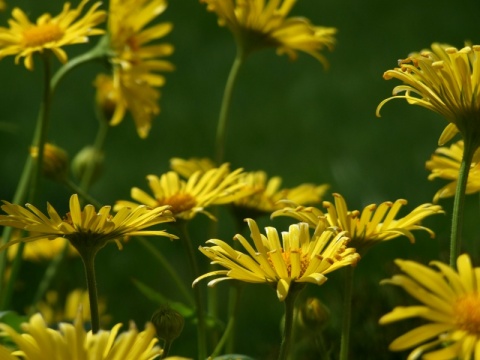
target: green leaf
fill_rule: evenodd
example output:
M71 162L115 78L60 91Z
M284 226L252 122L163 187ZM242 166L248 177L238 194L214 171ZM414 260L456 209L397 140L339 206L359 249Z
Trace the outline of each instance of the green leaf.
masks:
M6 324L14 329L19 333L23 332L21 329L20 325L25 322L28 322L28 317L27 317L23 315L22 316L13 311L3 311L1 312L0 313L0 323L2 323Z
M188 318L194 316L194 310L181 302L171 300L142 282L136 279L132 279L133 283L139 290L145 296L152 301L160 305L168 304L171 308L179 312L184 318Z

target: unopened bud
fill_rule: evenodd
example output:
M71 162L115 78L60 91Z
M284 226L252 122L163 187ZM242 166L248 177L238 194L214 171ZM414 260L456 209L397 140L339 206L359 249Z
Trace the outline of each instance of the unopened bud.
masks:
M61 182L67 178L68 174L69 162L69 158L67 152L59 147L49 143L45 143L43 153L42 167L43 173L46 177L54 181ZM38 147L30 147L30 155L34 158L38 157Z
M328 322L330 318L330 313L326 306L317 298L309 297L305 302L300 308L299 315L299 320L304 327L311 330L320 330L325 327Z
M90 184L99 178L103 170L104 159L104 155L102 151L95 150L95 148L91 146L87 146L80 150L74 158L72 162L72 170L74 174L77 179L82 179L86 172L87 171L91 171L91 175L89 182Z
M161 339L163 339L168 342L171 342L180 336L184 326L184 318L180 313L175 310L170 308L168 305L164 305L154 313L151 320L156 330L157 336Z

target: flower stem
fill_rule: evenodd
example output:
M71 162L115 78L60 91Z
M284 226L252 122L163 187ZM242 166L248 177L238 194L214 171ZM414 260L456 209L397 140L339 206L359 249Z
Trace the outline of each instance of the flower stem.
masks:
M198 353L198 360L205 360L207 355L206 342L206 322L203 302L202 295L200 291L200 287L197 286L193 287L197 318L197 331ZM201 275L200 274L196 256L192 242L187 227L187 221L179 220L177 218L176 226L177 224L181 232L180 239L185 250L192 269L194 279Z
M85 271L87 286L89 297L90 307L91 323L92 333L94 334L98 332L100 328L99 314L98 305L98 298L96 278L94 263L96 252L87 252L85 253L80 253L81 258L83 262Z
M340 352L339 360L348 360L349 352L350 333L351 321L352 300L353 292L353 283L354 267L348 266L345 270L345 288L343 310L343 315L342 330Z
M294 305L300 291L304 288L304 284L292 283L290 287L288 294L284 301L285 309L285 317L283 336L279 355L278 360L287 360L290 353L290 351L293 338L294 316Z
M102 119L99 119L99 126L98 130L93 147L94 154L101 154L105 143L109 128L108 123ZM96 161L92 160L87 166L83 175L82 176L80 184L80 188L87 192L90 187L92 183L93 178L96 166Z
M244 52L238 47L237 53L231 68L225 87L218 120L216 138L216 154L215 159L218 166L222 163L224 159L226 138L228 115L232 97L233 89L241 67L245 59Z
M465 199L465 195L468 177L473 157L478 145L471 139L464 137L464 148L462 160L459 172L456 190L453 207L451 236L450 241L450 259L449 264L454 270L456 267L456 261L461 249L463 218Z

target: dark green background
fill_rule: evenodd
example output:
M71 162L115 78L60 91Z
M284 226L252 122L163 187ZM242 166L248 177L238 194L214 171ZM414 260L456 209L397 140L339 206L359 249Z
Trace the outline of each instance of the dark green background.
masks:
M399 82L382 80L383 72L396 66L397 60L439 41L461 48L465 40L478 44L480 3L475 0L398 2L374 0L362 1L327 1L299 0L291 14L306 16L315 24L338 28L338 44L332 53L325 53L331 65L326 72L314 58L302 53L295 63L269 49L253 54L242 69L233 97L226 155L233 168L242 167L248 170L265 170L269 175L281 175L287 188L305 182L330 183L332 192L342 193L351 209L359 209L368 204L403 198L408 199L407 211L430 200L444 181L428 182L425 162L437 146L437 140L446 122L437 115L399 100L385 106L380 119L375 117L375 108ZM109 132L106 148L106 160L103 178L92 187L92 195L105 205L128 197L132 185L147 189L146 174L160 174L168 170L170 157L213 156L216 123L224 84L235 53L233 38L227 29L217 27L216 17L196 1L174 0L159 20L174 22L174 31L165 39L177 48L171 59L178 70L168 75L160 103L162 112L154 121L149 137L143 140L138 137L131 119L127 118ZM377 246L361 261L355 274L355 291L352 336L352 359L382 359L405 358L388 352L387 343L413 325L377 326L378 318L395 306L409 301L400 290L378 286L379 281L398 272L392 262L397 256L426 262L433 259L447 260L451 200L442 200L447 215L428 219L424 223L436 231L437 237L432 241L426 233L418 233L415 246L403 238ZM1 156L0 199L11 200L31 141L41 93L41 65L38 58L33 73L14 63L12 56L0 61L0 150ZM142 246L132 240L121 253L112 245L102 250L97 259L100 294L106 297L114 322L135 320L141 327L157 306L144 297L131 283L130 278L137 278L174 299L179 299L164 272ZM54 101L48 140L67 150L72 157L85 145L93 142L97 127L93 109L93 78L103 67L98 64L89 64L66 78L59 88ZM283 308L268 286L248 285L243 296L238 351L260 359L270 359L280 341L278 322ZM338 351L343 276L340 270L323 287L309 286L307 293L321 298L332 312L327 341L335 355ZM45 268L45 264L26 264L22 271L22 282L14 301L16 310L21 311ZM476 196L469 196L464 244L478 265L478 209ZM48 200L61 212L66 211L70 191L45 180L38 205L42 210ZM179 243L159 238L150 240L173 261L188 283L191 278ZM63 266L56 285L65 289L83 285L82 270L78 259ZM44 11L60 12L61 2L27 1L14 1L34 19ZM177 355L193 356L194 330L190 324L171 350ZM207 240L206 219L200 216L192 223L192 234L198 246ZM222 239L230 239L236 231L225 215L220 230ZM88 44L64 48L72 56L88 49ZM283 229L286 222L262 219L262 225L273 224ZM227 283L219 284L220 294L226 294ZM0 15L1 24L5 26L9 13Z

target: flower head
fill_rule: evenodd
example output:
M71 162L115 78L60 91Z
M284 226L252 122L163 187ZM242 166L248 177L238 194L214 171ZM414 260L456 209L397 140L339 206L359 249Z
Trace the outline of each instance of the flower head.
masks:
M22 229L32 232L26 237L13 240L4 245L0 250L19 242L29 242L44 238L51 240L61 237L66 237L77 250L86 246L97 249L101 248L111 241L117 241L123 237L141 235L163 236L174 238L176 237L164 231L143 229L158 224L175 220L166 206L150 209L145 206L138 206L133 209L126 207L122 208L114 215L110 214L111 206L104 206L97 213L93 205L86 205L82 211L77 194L73 194L70 199L70 211L62 219L55 209L47 202L47 210L48 216L44 214L33 205L28 204L24 207L4 201L2 209L8 215L0 215L0 225Z
M65 250L65 245L69 247L67 251L67 256L78 256L78 254L70 244L66 238L57 238L54 242L45 238L41 239L35 240L37 241L26 243L22 253L22 258L25 260L34 262L49 261L53 259L58 255ZM19 244L9 246L8 251L8 256L10 260L14 259L17 253Z
M414 348L408 359L416 359L423 355L422 359L470 359L480 357L480 286L480 268L473 268L468 254L458 256L457 263L458 272L440 261L433 261L429 264L437 269L435 270L413 261L405 260L394 261L406 275L396 275L387 280L383 280L381 284L390 284L400 286L410 295L420 302L420 305L400 306L395 308L379 320L380 324L387 324L401 320L418 317L429 322L404 334L396 339L390 344L389 349L393 351L401 351Z
M426 227L419 225L424 218L434 214L443 213L441 206L427 203L419 206L407 215L399 219L395 219L401 207L407 204L406 200L400 199L393 202L384 202L379 205L373 204L366 206L362 212L355 210L348 210L346 202L340 194L334 193L335 205L325 200L322 205L327 209L326 215L318 208L297 206L298 207L287 207L272 214L272 217L279 216L290 216L298 220L307 222L311 227L316 228L319 222L325 217L330 226L336 227L348 233L352 241L350 245L354 247L362 254L372 246L382 241L390 240L401 236L405 236L412 242L416 241L412 230L426 230L432 237L435 235L433 231Z
M70 3L65 3L62 12L58 15L54 17L47 13L39 17L35 23L30 22L26 14L20 8L14 8L12 12L12 18L9 22L9 28L0 27L0 59L6 56L15 55L15 63L19 62L20 58L24 57L24 64L27 69L33 70L33 53L42 53L46 50L52 51L61 62L65 63L68 57L62 47L66 45L84 43L88 41L88 36L103 34L103 30L94 27L103 21L107 15L105 11L98 10L101 4L100 2L94 3L82 18L81 14L88 0L82 0L76 9L71 9Z
M247 53L260 48L269 47L275 47L279 55L286 54L292 59L297 59L297 51L302 51L314 57L326 66L328 62L320 52L325 48L332 50L335 44L336 29L331 27L323 27L312 25L308 19L301 17L288 17L291 10L297 0L200 0L207 4L207 9L217 14L220 26L227 26L233 34L240 47Z
M385 72L383 76L386 80L394 78L403 81L403 85L396 86L393 90L393 96L381 102L377 108L377 116L380 116L380 110L386 102L396 98L406 99L409 104L422 106L443 116L449 123L439 139L439 145L442 145L451 139L458 131L465 137L474 139L476 146L480 141L480 59L479 55L480 49L479 45L465 47L459 50L449 45L434 43L429 50L424 50L419 53L414 53L399 62L399 67Z
M436 203L440 199L454 196L456 190L458 179L464 148L464 142L461 140L448 147L439 147L432 156L430 160L426 162L426 168L432 172L428 177L429 181L438 178L449 180L450 182L439 190L435 195L433 201ZM466 194L473 194L480 191L480 151L477 150L473 157L473 160L470 167L466 188Z
M229 164L226 163L218 168L211 169L205 172L197 171L186 180L181 179L178 173L170 171L160 176L152 175L147 176L150 188L153 193L153 197L137 187L132 188L131 193L131 197L135 200L152 208L170 206L170 209L175 218L190 220L198 213L203 213L212 218L214 217L204 209L212 205L218 205L230 203L236 199L249 193L243 188L243 184L238 181L242 173L242 169L238 169L232 172L229 169ZM125 206L132 207L138 206L140 204L129 201L117 201L116 208L120 209Z
M251 231L251 237L254 243L254 248L242 235L238 234L233 238L241 243L247 253L236 250L222 240L214 239L206 241L213 246L199 248L202 253L212 260L212 264L217 264L227 269L213 271L198 277L192 285L207 277L214 276L221 276L209 282L208 286L213 286L221 281L233 279L251 283L265 283L273 285L276 289L278 298L283 301L287 296L294 283L313 283L319 285L323 284L327 279L325 275L339 268L349 265L355 265L360 258L353 248L347 247L349 240L345 232L338 232L325 226L322 232L318 231L313 237L310 236L308 224L302 223L289 226L288 232L282 232L282 243L276 229L272 227L266 227L266 235L261 234L255 221L251 219L245 219Z
M174 66L169 61L162 59L172 54L174 49L170 43L154 43L168 34L172 28L172 23L161 23L146 27L166 10L167 4L166 0L111 0L110 5L110 14L108 26L111 49L113 53L112 62L114 66L113 78L105 75L100 75L95 83L97 87L97 98L109 99L109 106L114 108L109 119L111 126L116 125L121 122L128 110L132 114L138 133L141 138L147 137L151 126L152 118L160 112L158 101L160 94L157 88L164 85L166 79L159 72L174 71Z
M3 336L9 336L18 349L13 351L9 357L1 357L8 359L17 359L17 355L27 360L42 359L62 360L67 359L89 360L98 359L100 353L103 360L125 359L138 359L153 360L163 353L162 349L157 345L158 341L155 335L155 329L151 323L147 323L144 330L139 332L132 321L128 331L119 333L122 324L117 324L110 330L101 330L95 334L85 331L81 311L79 311L74 323L61 323L57 330L48 328L46 322L39 313L35 314L30 318L28 323L23 323L21 326L24 333L19 333L7 324L0 323L0 327ZM0 346L0 355L10 353L6 348Z
M170 160L170 166L172 170L173 170L185 178L189 177L194 173L198 171L205 172L216 167L215 163L209 158L196 158L184 159L175 157Z

